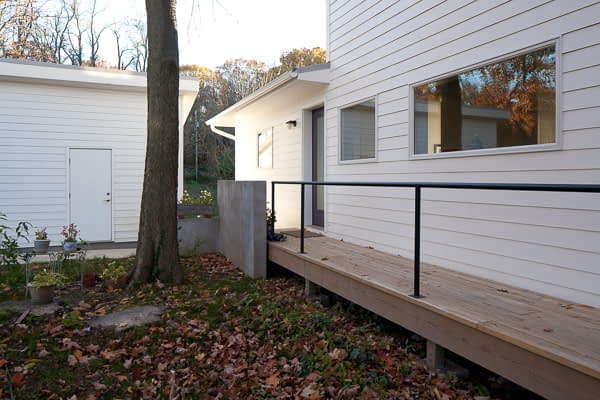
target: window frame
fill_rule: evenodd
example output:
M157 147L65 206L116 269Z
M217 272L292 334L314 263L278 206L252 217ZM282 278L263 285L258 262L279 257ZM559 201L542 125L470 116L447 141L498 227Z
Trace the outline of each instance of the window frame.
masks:
M338 128L337 126L338 141L337 145L338 149L338 157L337 155L338 165L351 164L357 164L374 163L378 162L378 140L379 136L378 121L378 102L379 94L367 97L357 101L339 106L337 110L337 114ZM375 123L374 152L375 156L371 158L365 158L349 160L342 160L342 112L343 110L363 103L368 101L374 101L375 106L374 114L375 112L374 125Z
M274 127L271 127L258 131L256 135L256 165L257 169L269 170L274 168L274 137L275 131ZM262 134L266 134L270 129L271 133L272 140L271 147L271 167L265 167L260 165L260 136Z
M562 108L560 95L562 86L561 49L561 38L555 38L548 41L524 48L489 59L440 75L435 76L409 85L409 155L408 160L416 160L446 158L455 158L479 156L550 151L563 150L562 125ZM488 65L504 61L512 57L523 55L545 48L552 45L555 47L555 137L554 143L499 147L472 150L462 150L429 154L416 154L414 149L415 141L414 121L415 103L414 88Z

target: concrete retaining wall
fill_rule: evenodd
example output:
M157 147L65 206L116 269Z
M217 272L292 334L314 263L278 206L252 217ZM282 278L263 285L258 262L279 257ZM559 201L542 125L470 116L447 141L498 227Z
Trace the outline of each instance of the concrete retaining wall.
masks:
M178 231L179 253L184 256L189 255L213 252L217 252L217 240L219 229L219 217L201 217L199 218L192 218L178 219Z
M178 220L178 229L179 251L181 255L199 254L209 252L219 252L227 257L248 276L254 278L266 278L266 255L267 250L266 237L266 181L218 181L218 217L185 218Z
M239 268L251 278L266 278L266 272L266 185L266 181L218 181L218 201L220 221L219 237L217 243L218 251L225 255Z

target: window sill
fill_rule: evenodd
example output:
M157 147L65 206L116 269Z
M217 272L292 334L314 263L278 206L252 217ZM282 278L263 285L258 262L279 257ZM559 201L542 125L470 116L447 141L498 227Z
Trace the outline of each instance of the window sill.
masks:
M409 160L438 159L472 157L494 155L500 155L539 152L562 150L560 143L552 143L548 144L504 147L475 150L465 150L441 153L425 154L409 154Z
M377 158L368 158L364 159L344 160L338 160L338 165L351 164L360 164L371 163L375 163L378 161Z

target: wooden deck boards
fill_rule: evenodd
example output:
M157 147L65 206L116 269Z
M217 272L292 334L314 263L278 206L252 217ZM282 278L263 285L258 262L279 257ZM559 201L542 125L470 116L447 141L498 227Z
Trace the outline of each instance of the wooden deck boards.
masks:
M286 242L269 242L270 252L277 250L291 256L286 259L289 264L296 263L296 270L316 266L369 286L381 292L395 296L399 301L408 302L540 356L593 378L600 385L600 310L532 292L427 264L422 264L421 293L424 297L418 300L408 296L412 292L413 276L413 265L412 260L326 237L308 238L305 242L305 254L298 254L299 239L288 237Z

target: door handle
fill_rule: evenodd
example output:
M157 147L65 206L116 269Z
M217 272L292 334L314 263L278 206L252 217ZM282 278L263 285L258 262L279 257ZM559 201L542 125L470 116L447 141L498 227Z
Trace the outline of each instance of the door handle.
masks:
M103 200L106 202L110 202L112 200L108 199Z

